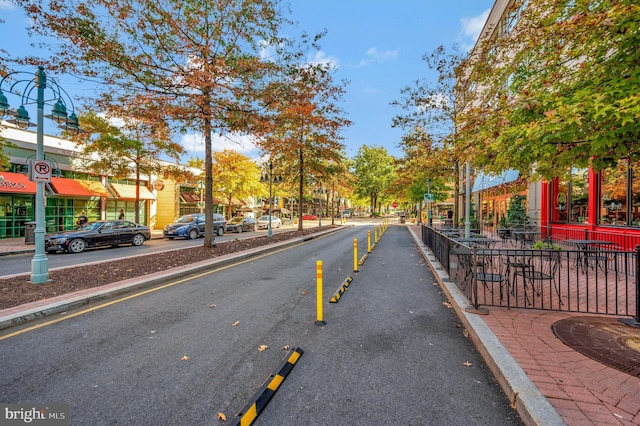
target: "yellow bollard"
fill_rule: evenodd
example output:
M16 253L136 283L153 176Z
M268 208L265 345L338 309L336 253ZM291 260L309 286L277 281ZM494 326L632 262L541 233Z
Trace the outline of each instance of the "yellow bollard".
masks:
M377 244L378 242L378 229L376 226L374 229L374 243Z
M322 302L323 294L323 282L322 261L318 260L316 263L316 279L317 283L316 286L317 308L317 317L315 325L326 325L326 323L323 319L323 306Z
M371 232L372 231L368 230L367 235L367 245L368 249L367 252L370 253L371 253Z
M353 253L354 251L353 257L354 263L354 267L353 271L357 273L358 271L358 255L357 253L358 249L358 245L357 238L354 238L353 247Z

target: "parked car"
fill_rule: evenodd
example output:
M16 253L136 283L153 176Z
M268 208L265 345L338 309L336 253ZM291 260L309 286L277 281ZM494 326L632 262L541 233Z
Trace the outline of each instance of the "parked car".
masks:
M67 251L73 253L79 253L83 251L87 248L106 246L117 246L121 244L130 244L133 246L139 246L151 238L150 229L146 226L123 220L102 220L100 221L90 222L75 229L46 235L45 238L45 251Z
M350 210L345 210L342 214L343 217L346 218L351 218L352 216L352 214Z
M317 216L311 214L307 214L302 216L302 220L316 220L318 219Z
M226 231L226 224L227 222L223 215L215 213L213 214L214 226L214 232L219 236L223 236Z
M227 232L236 232L240 233L246 231L254 231L256 226L256 222L254 218L250 217L235 217L227 222L226 228Z
M185 238L194 239L204 235L205 221L205 215L201 213L194 213L181 216L174 220L174 222L165 226L163 230L163 236L168 239L181 238Z
M269 219L269 215L265 215L257 219L257 229L268 229ZM271 225L272 229L275 228L279 228L283 225L281 219L275 216L271 216Z

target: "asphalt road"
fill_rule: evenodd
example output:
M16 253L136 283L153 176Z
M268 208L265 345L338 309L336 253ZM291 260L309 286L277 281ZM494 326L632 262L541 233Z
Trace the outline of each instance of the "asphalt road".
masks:
M353 271L353 238L358 238L362 257L366 248L366 227L356 227L242 263L167 284L162 289L57 317L58 322L0 340L0 403L70 403L72 425L216 425L218 412L231 420L249 401L286 355L285 346L302 348L304 353L255 425L488 425L517 425L521 423L470 340L466 338L453 311L443 303L444 298L404 226L391 226L356 275ZM325 327L316 325L316 260L323 261ZM338 303L327 304L328 299L349 274L355 278Z

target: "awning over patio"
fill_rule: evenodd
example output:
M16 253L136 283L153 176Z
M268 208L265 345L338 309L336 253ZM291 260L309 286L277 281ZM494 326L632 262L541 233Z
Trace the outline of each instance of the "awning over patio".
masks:
M136 199L136 186L134 185L121 184L111 183L110 186L116 193L119 198L128 199ZM139 186L140 190L139 197L142 200L156 200L155 196L144 186Z
M88 181L66 178L52 178L50 184L57 195L66 196L89 197L111 197L111 195L101 182L97 181Z
M519 176L519 171L515 170L508 170L499 175L489 174L485 175L483 172L479 172L475 179L473 184L472 193L498 186L517 180Z
M18 173L15 173L0 171L0 193L12 193L35 194L37 186L35 182L30 181L26 175Z

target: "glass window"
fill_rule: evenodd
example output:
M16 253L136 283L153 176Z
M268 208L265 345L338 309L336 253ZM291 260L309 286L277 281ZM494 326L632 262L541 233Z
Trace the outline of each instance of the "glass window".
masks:
M621 160L615 168L608 169L601 171L601 192L600 215L599 223L605 225L626 225L627 221L628 201L627 197L629 177L628 160Z
M631 173L631 218L631 225L640 227L640 163L633 163L630 165Z
M554 195L554 207L557 213L556 221L560 222L568 222L568 189L569 185L568 181L564 180L559 180L557 188Z
M573 223L585 223L588 218L588 191L589 187L588 176L588 168L572 168L571 172L570 199L569 203L570 209L570 214L569 221Z

